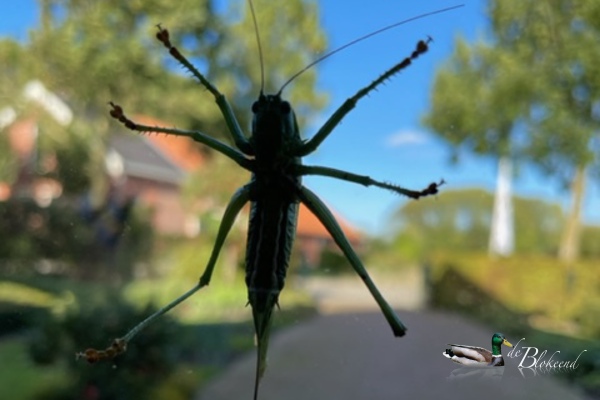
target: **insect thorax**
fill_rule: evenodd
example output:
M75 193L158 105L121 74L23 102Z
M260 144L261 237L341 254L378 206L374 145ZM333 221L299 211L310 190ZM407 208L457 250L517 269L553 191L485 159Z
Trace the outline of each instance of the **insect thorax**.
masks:
M252 106L253 117L252 124L252 135L250 139L251 144L255 152L256 161L260 169L281 169L287 166L280 164L293 162L293 151L301 145L301 141L295 114L289 103L281 99L280 95L265 95L261 94L258 99Z

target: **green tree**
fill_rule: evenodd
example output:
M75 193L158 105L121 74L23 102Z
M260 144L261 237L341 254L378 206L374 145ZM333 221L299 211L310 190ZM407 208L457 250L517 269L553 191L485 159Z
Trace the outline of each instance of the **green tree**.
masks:
M259 55L247 2L243 0L228 3L228 8L222 10L222 3L211 0L185 0L175 3L169 0L132 1L40 0L41 25L31 31L28 41L21 43L8 39L0 40L0 61L4 67L0 80L3 89L0 105L13 107L19 116L36 115L39 119L38 152L55 155L60 165L51 177L61 180L65 194L80 194L91 186L93 207L97 208L106 199L107 177L103 171L108 137L112 134L133 134L109 116L107 102L111 100L121 105L133 119L136 113L144 113L185 129L195 129L228 141L227 127L213 97L184 72L155 37L158 23L169 30L172 42L227 96L243 128L250 127L251 103L257 98L260 88L260 70ZM263 0L254 0L265 61L265 89L271 92L325 49L325 37L319 25L318 8L314 0L295 0L274 3ZM24 85L34 79L41 80L46 88L56 94L73 109L74 120L68 127L61 126L35 105L26 103L21 96ZM324 105L325 97L316 91L316 69L310 69L286 88L285 97L291 100L301 121ZM0 165L5 166L3 178L10 181L14 176L7 167L14 165L11 155L0 150ZM200 197L216 191L201 185L192 195ZM218 185L225 180L212 179L219 174L207 171L208 179ZM190 140L190 146L199 147ZM228 200L220 196L219 202Z
M595 259L600 259L600 226L596 225L586 225L582 227L582 234L581 253L582 257L586 258Z
M395 225L391 228L397 232L393 241L394 247L420 257L435 251L483 251L487 248L492 214L493 195L483 189L462 189L464 190L445 191L444 196L434 199L423 199L418 202L408 202L395 213L393 220ZM516 238L516 252L531 254L535 253L552 254L556 252L559 234L563 225L562 213L559 205L522 197L514 197L515 229L519 234ZM407 250L405 243L410 243L412 248Z
M3 89L0 92L0 182L4 182L11 185L16 178L18 170L18 157L11 149L9 145L9 139L5 129L13 122L16 117L16 111L14 102L16 95L22 88L18 86L19 79L17 78L24 72L17 66L25 55L21 46L15 41L0 38L0 60L2 60L3 70L0 76L0 87ZM8 63L4 60L12 60Z
M394 222L399 233L393 242L399 245L403 240L412 243L418 248L417 254L421 256L428 253L440 250L459 249L465 251L480 251L486 249L491 218L491 211L492 197L490 193L480 189L467 189L455 191L446 191L443 196L432 200L406 203L394 214Z
M427 125L454 144L482 154L508 156L519 162L533 162L549 174L561 177L572 186L574 200L561 244L560 257L566 261L573 261L577 255L580 212L586 168L593 162L594 155L590 149L594 135L598 128L598 114L593 111L598 100L599 81L596 66L600 63L599 29L600 4L592 0L555 0L547 2L510 0L506 1L490 0L489 13L491 20L491 39L470 46L461 39L457 40L456 49L449 62L437 75L433 90L431 111L424 119Z
M175 3L168 0L134 1L125 3L115 0L92 2L81 0L40 0L41 25L30 33L30 39L24 44L4 39L0 46L1 63L8 66L2 80L8 90L0 102L15 104L25 83L38 78L50 90L56 93L72 107L75 118L69 129L50 126L44 129L52 138L50 147L70 142L76 134L84 138L88 148L87 164L83 169L97 186L102 187L104 178L98 172L103 164L107 136L112 132L125 132L124 128L108 116L107 101L117 101L132 116L139 112L153 116L188 129L197 129L228 140L227 129L213 98L181 71L180 67L154 37L157 23L169 29L172 41L228 97L243 127L249 126L250 104L257 97L260 85L259 58L246 2L241 0L230 3L228 10L218 12L215 0L186 0ZM324 35L318 24L317 4L310 0L296 0L279 3L257 0L255 5L263 37L263 45L266 63L266 82L268 90L279 86L285 77L289 77L325 48ZM287 91L287 97L294 101L300 118L324 105L324 96L315 91L316 70L312 69L298 78ZM27 108L21 104L20 112Z

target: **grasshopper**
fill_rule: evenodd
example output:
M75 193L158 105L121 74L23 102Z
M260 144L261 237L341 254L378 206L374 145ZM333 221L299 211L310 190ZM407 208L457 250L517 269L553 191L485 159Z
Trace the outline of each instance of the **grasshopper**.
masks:
M340 122L355 106L359 100L374 90L382 83L407 67L427 50L431 39L419 41L412 53L348 99L335 111L311 139L302 140L292 106L282 98L283 89L300 74L318 62L340 50L368 37L412 20L460 7L456 6L423 15L391 25L353 41L321 57L294 75L274 94L263 94L264 76L261 63L262 86L257 99L252 106L253 117L251 135L244 134L225 96L193 65L187 60L171 42L168 30L158 26L157 38L177 61L185 68L213 95L226 123L235 148L200 132L138 124L127 117L121 106L110 101L110 115L131 130L143 133L159 133L188 137L225 155L252 174L251 180L233 195L224 213L213 249L204 272L194 287L144 320L104 350L88 349L76 355L92 362L112 358L126 351L127 343L149 323L167 312L210 283L216 262L225 240L239 212L247 203L251 203L245 263L245 280L248 291L248 302L251 306L257 345L257 361L254 396L257 400L259 383L266 367L266 357L273 311L278 304L279 294L283 288L295 233L299 202L303 203L322 223L373 296L396 337L404 336L407 329L377 288L334 217L317 195L302 185L302 177L308 175L324 176L366 186L379 187L413 199L436 194L444 181L430 183L424 190L410 190L394 184L375 180L370 177L328 167L302 164L301 159L316 150ZM249 1L260 51L260 40L252 3Z

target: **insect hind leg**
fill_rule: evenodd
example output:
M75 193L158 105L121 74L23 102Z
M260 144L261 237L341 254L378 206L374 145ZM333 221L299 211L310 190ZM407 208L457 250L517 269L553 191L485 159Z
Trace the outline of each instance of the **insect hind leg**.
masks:
M321 200L311 191L304 187L298 188L298 195L300 199L307 207L320 221L331 235L354 269L363 281L379 306L385 317L393 332L394 336L400 337L405 335L407 329L388 303L381 294L371 278L335 219L333 215Z
M111 346L104 350L88 349L82 352L76 354L76 358L83 358L92 363L100 360L113 358L122 353L126 350L127 344L132 339L148 325L161 316L166 313L209 284L221 249L240 211L249 200L250 196L250 185L245 185L234 194L225 211L210 258L205 269L198 282L195 286L139 323L122 337L114 340Z

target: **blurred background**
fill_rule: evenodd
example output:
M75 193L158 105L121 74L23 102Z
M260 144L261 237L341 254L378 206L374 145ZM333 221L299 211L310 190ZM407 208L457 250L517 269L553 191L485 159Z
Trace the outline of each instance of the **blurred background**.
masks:
M250 175L222 156L189 140L131 133L108 116L108 101L117 102L136 122L202 131L230 144L227 128L213 98L182 69L154 37L157 23L169 29L172 42L227 96L243 128L250 126L250 107L260 89L260 65L252 22L245 2L220 0L140 1L29 0L0 6L0 280L0 397L18 399L187 399L240 356L253 348L253 329L243 281L247 210L243 211L225 245L210 286L149 327L132 342L126 354L97 369L75 361L74 353L89 347L103 348L155 309L192 287L205 267L226 204L236 188L248 180ZM308 177L304 182L329 204L364 262L394 306L424 312L431 310L461 314L514 338L525 337L540 348L561 349L564 359L572 360L584 349L597 356L600 345L600 219L598 169L600 110L600 4L593 0L516 1L472 0L459 9L413 21L334 55L295 79L283 92L297 113L304 137L310 137L343 101L413 51L417 41L432 36L431 50L357 105L316 153L306 158L306 163L336 167L419 190L443 179L447 182L435 197L410 202L384 191L321 178ZM284 3L255 0L266 74L266 92L275 92L289 77L323 53L390 24L455 4L442 0L399 7L392 2L332 1L289 0ZM318 220L301 207L295 248L274 329L293 328L317 314L374 308L374 303ZM600 358L589 356L576 371L556 375L600 399Z

